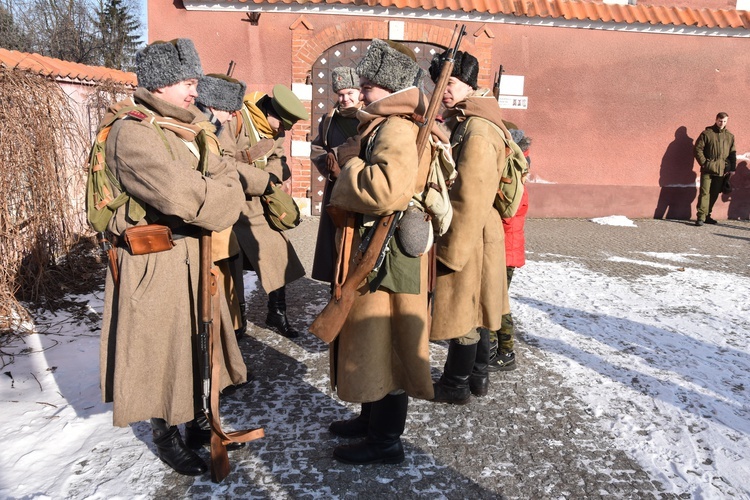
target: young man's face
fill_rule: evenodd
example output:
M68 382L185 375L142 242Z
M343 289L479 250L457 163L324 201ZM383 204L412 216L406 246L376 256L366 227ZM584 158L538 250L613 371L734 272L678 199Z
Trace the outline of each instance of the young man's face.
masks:
M176 106L186 109L192 104L198 95L197 91L198 79L187 79L179 82L170 86L156 89L154 93L162 99Z
M361 77L360 82L360 99L367 105L368 105L393 93L392 92L376 85L367 79Z
M354 106L359 103L360 97L360 90L355 88L350 88L346 89L342 89L337 92L337 99L339 104L341 108L349 108Z
M442 102L446 108L453 108L458 103L462 101L473 91L472 87L459 79L454 77L450 77L442 98Z
M721 130L723 130L726 126L728 122L728 117L723 117L725 118L717 118L715 123L717 127Z
M211 111L218 121L223 125L230 120L232 116L232 112L211 108Z

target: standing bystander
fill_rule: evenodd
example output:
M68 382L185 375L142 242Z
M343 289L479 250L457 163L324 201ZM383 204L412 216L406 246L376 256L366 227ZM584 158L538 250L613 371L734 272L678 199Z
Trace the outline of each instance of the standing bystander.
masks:
M320 213L320 219L312 271L312 279L332 283L336 256L335 245L335 226L325 207L329 204L332 190L340 171L340 166L336 160L336 149L348 139L356 135L359 122L355 115L362 106L360 99L359 77L353 68L345 67L337 67L332 72L332 87L337 96L337 104L321 121L317 136L311 146L311 161L326 180Z
M724 111L717 114L715 124L705 128L697 140L694 147L694 155L700 167L700 190L698 199L696 225L701 226L708 224L718 224L711 216L714 205L724 185L725 180L736 168L736 153L734 135L727 130L728 115Z

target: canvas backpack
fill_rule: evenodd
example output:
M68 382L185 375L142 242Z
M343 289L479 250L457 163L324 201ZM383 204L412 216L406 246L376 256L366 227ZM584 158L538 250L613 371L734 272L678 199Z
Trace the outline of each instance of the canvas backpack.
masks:
M503 139L505 148L505 161L494 203L494 206L504 220L514 216L520 205L524 187L522 179L528 171L528 163L520 148L504 130L488 120L482 119L493 127ZM476 117L469 117L456 128L452 138L452 144L457 145L462 142L469 122Z
M101 124L96 136L89 155L87 184L86 189L86 213L88 222L95 231L100 232L105 231L116 210L127 203L128 218L136 222L141 220L147 215L144 203L126 192L108 166L106 162L106 140L113 124L120 119L133 119L141 121L146 121L153 125L161 137L165 145L174 158L173 154L163 130L153 118L153 114L143 106L137 105L130 99L125 99L113 107L114 115Z
M449 195L450 188L458 173L448 144L435 141L430 134L429 141L431 152L431 160L424 191L414 194L412 199L422 210L430 215L434 233L438 236L445 235L452 221L453 211ZM377 131L382 124L370 134L366 147L366 155L370 156Z

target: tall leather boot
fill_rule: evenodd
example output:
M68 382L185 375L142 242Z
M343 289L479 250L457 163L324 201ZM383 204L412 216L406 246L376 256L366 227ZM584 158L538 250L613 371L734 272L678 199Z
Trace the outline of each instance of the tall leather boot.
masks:
M434 383L434 391L435 395L432 401L436 402L456 404L462 405L468 403L471 396L469 384L469 378L472 372L476 358L477 348L477 344L467 345L460 344L452 339L449 345L448 356L444 367L444 371L438 382Z
M490 330L481 327L480 332L480 339L477 345L476 356L471 375L469 378L469 386L472 394L479 397L486 395L488 391L489 381L488 365L490 356Z
M201 412L197 414L193 420L185 424L185 441L186 446L192 449L200 449L201 447L210 445L211 435L211 429L206 415ZM231 451L239 449L245 446L245 443L232 442L226 445L227 450Z
M268 314L266 320L266 324L283 336L289 338L295 338L299 337L299 332L292 328L288 321L286 313L285 287L282 287L276 290L269 292L268 297Z
M169 426L164 419L156 418L152 418L150 422L152 429L153 441L157 449L157 456L164 462L177 472L184 475L196 476L206 472L208 468L204 461L196 454L185 445L176 426Z
M349 438L367 438L371 412L373 403L370 402L361 404L361 412L357 417L347 420L341 420L332 422L328 428L331 433L340 437Z
M404 461L404 451L400 437L404 432L408 403L408 397L406 393L395 395L390 394L372 404L367 437L358 443L336 447L333 452L334 458L341 462L358 465L377 464L397 464Z

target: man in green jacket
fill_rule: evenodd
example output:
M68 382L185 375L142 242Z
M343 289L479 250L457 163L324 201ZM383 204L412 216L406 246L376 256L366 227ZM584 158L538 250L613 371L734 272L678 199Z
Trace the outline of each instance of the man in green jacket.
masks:
M697 215L696 226L707 224L717 224L717 221L711 218L711 212L725 181L725 176L729 176L736 168L736 152L733 134L726 129L728 118L727 113L721 112L717 114L715 124L706 128L700 135L694 147L694 155L700 166L700 189L697 207Z

